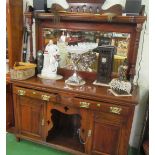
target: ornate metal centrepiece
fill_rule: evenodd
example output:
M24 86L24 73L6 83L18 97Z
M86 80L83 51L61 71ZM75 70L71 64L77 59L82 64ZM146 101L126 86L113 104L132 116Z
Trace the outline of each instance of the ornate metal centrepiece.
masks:
M79 63L81 67L82 65L85 70L89 70L89 68L95 59L96 58L96 54L91 51L96 48L97 48L98 44L99 43L82 42L84 43L78 43L78 45L75 45L67 46L67 50L69 54L69 58L70 57L73 64L73 68L74 72L73 75L66 80L65 83L70 85L77 86L84 85L85 83L85 81L78 75L77 70L79 66Z

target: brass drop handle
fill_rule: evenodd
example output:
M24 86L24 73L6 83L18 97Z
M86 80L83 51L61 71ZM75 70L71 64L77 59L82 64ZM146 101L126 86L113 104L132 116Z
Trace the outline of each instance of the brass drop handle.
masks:
M101 107L101 104L99 103L98 102L97 107Z
M26 91L24 90L18 90L18 95L23 96L25 95Z
M90 104L91 103L85 102L80 102L80 108L89 108Z
M116 107L110 107L110 112L116 114L120 114L122 110L122 108Z
M47 101L49 101L50 97L49 95L41 95L42 100Z
M77 131L80 143L82 144L86 144L89 140L89 136L90 138L92 134L92 131L90 130L88 130L87 137L85 141L84 142L81 138L81 130L80 127Z
M32 94L35 95L37 93L33 91Z

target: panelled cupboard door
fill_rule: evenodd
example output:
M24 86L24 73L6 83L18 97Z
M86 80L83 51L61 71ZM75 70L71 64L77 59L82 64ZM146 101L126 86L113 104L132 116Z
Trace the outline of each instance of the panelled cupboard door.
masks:
M121 122L113 122L112 120L108 120L105 118L107 118L106 114L100 114L96 116L94 122L94 126L93 141L92 154L95 155L118 155L118 150L121 136L121 132L122 126Z
M34 138L39 140L43 139L44 131L44 123L45 103L44 101L30 97L20 96L17 95L16 98L17 96L16 104L17 108L16 110L17 114L16 119L17 122L16 127L18 134L31 138Z
M98 155L117 155L118 141L119 141L120 129L118 126L113 126L109 124L97 123L95 123L94 134L93 152L93 154Z

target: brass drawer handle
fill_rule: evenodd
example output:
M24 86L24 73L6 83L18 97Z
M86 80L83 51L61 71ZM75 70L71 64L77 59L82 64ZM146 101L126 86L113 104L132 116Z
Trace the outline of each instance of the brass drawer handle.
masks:
M37 92L33 92L31 93L35 95L36 93Z
M85 102L80 102L80 108L89 108L90 104L91 103Z
M100 105L98 102L97 107L101 107L101 103Z
M25 95L26 91L22 90L18 90L18 95L23 96Z
M49 101L50 97L49 95L41 95L42 100L47 101Z
M120 114L122 110L122 108L116 107L110 107L110 111L111 113Z

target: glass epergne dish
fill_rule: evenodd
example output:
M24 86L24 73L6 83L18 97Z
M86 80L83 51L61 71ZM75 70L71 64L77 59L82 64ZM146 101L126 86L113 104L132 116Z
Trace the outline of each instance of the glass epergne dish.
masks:
M89 43L85 42L83 43L78 43L78 45L74 45L73 47L73 45L67 46L67 50L68 52L73 65L73 69L74 71L73 75L66 80L65 83L71 85L76 86L80 86L85 84L85 81L79 76L77 72L78 68L78 63L82 62L83 61L82 59L84 58L83 55L88 52L90 52L92 53L88 55L91 57L87 57L87 62L93 62L90 60L94 57L92 57L93 54L93 52L91 52L91 51L96 48L97 48L98 44L96 43ZM92 63L89 63L89 65L85 64L85 67L90 67L88 66Z

